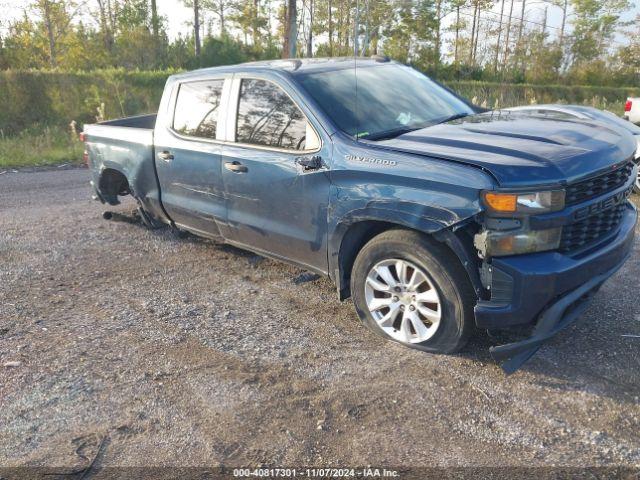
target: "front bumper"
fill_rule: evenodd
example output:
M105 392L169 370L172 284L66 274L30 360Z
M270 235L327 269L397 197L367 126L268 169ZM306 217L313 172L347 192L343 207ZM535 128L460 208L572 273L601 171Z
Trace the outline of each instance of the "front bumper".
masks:
M637 215L635 207L628 201L627 206L616 234L604 245L589 254L576 258L556 252L549 252L494 258L492 264L493 269L508 275L512 279L513 291L510 302L479 301L475 308L476 325L481 328L493 329L530 324L545 307L554 299L580 286L593 277L622 265L632 249Z
M504 361L501 365L504 371L508 374L515 372L525 362L547 341L576 320L589 305L591 300L602 284L622 266L622 264L610 270L593 278L576 289L563 296L549 307L541 314L532 335L524 340L508 344L490 347L490 352L495 361Z
M620 268L632 251L637 213L633 205L628 201L617 233L604 245L592 252L576 258L556 252L547 252L493 259L492 267L513 280L511 302L479 301L475 308L476 323L480 328L495 329L531 324L537 321L533 336L521 342L492 348L492 355L498 360L511 359L502 366L509 373L515 370L523 363L546 341L572 322L577 319L601 284Z

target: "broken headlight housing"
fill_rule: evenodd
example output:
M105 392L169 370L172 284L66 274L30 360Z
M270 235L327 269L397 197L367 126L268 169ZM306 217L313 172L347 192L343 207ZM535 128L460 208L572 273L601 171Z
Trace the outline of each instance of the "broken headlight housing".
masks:
M492 257L514 255L539 252L557 249L559 247L562 231L562 227L552 228L553 229L535 230L501 231L485 230L475 236L474 242L477 249L481 252L483 257Z
M483 191L481 196L488 215L483 230L475 236L474 243L484 258L532 253L553 250L559 248L562 232L562 227L530 231L528 217L532 215L536 215L560 211L565 208L565 191L561 189L532 192L517 192Z

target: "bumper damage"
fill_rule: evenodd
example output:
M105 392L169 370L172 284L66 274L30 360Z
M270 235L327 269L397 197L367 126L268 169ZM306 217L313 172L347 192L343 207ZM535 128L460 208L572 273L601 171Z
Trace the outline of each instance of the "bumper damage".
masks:
M602 284L620 268L621 264L611 270L593 278L578 288L562 297L543 312L540 317L531 337L521 341L498 346L490 347L490 352L495 361L501 362L502 369L508 374L514 373L530 358L535 354L542 345L571 324L584 312L589 305L591 300Z
M507 374L515 372L546 342L575 321L586 309L600 286L622 266L632 252L637 215L635 207L629 203L616 235L595 251L578 259L552 252L503 258L496 264L496 268L505 273L513 280L512 302L507 303L479 301L475 309L477 325L482 328L504 328L535 323L532 335L524 340L490 348L491 355L502 367Z

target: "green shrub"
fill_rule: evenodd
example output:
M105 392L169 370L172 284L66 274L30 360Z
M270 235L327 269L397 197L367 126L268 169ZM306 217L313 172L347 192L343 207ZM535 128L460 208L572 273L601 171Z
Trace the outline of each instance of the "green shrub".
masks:
M5 136L14 135L26 129L32 129L38 126L55 126L64 127L74 120L80 124L96 121L97 109L101 104L105 104L105 117L112 118L156 111L166 79L173 71L156 71L130 72L114 69L87 72L27 71L0 71L0 130Z

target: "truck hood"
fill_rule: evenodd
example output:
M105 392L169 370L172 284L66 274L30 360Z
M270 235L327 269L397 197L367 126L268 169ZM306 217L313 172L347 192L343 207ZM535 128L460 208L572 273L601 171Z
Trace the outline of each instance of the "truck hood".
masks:
M561 120L527 116L516 112L494 111L466 117L462 119L417 130L389 140L375 142L380 146L398 151L451 160L480 167L491 173L502 187L565 184L633 158L637 143L632 135L622 130L616 131L607 126L580 120Z

